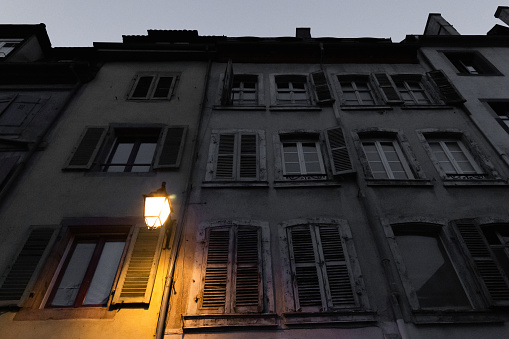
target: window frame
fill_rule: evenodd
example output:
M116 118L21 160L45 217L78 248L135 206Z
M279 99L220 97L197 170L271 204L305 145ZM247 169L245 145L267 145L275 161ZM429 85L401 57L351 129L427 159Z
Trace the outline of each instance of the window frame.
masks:
M504 99L500 100L481 100L487 104L495 119L505 131L505 132L509 134L509 99Z
M394 74L396 75L391 75L391 77L404 105L418 105L427 106L432 105L437 103L437 99L433 97L428 86L425 85L425 79L423 75L411 74ZM427 102L419 102L418 97L414 94L418 92L423 94ZM402 93L406 93L410 96L411 100L407 100L403 97ZM418 85L419 89L412 88L409 83L414 83ZM402 91L401 87L405 87ZM404 86L399 86L400 83Z
M375 86L373 85L369 75L364 75L360 74L356 75L350 74L336 74L335 77L340 96L340 100L341 106L350 107L371 107L380 105L379 99L375 89ZM341 83L344 82L349 82L355 84L355 86L352 86L352 91L347 91L354 94L357 100L356 104L354 103L350 104L346 103L345 95L345 91ZM373 103L371 104L364 104L360 96L359 92L365 92L369 93L372 99ZM356 88L358 83L362 83L367 85L367 90L360 91Z
M271 103L271 106L284 108L285 107L289 107L297 108L301 107L306 108L312 107L315 108L317 103L316 102L313 93L313 89L310 78L310 74L294 73L289 73L281 74L270 74ZM306 94L306 102L297 102L292 98L293 94L293 85L288 88L289 89L282 91L290 94L291 99L286 101L281 102L278 96L278 79L282 82L289 83L298 82L304 84L304 89L295 91L297 92Z
M457 72L457 75L462 76L499 76L504 75L478 51L466 50L456 50L452 51L446 50L448 51L440 51ZM468 67L472 67L473 69L471 72ZM466 65L466 59L470 59Z
M262 88L260 78L261 76L257 74L234 74L233 76L231 92L230 97L231 106L258 106L260 103L260 93ZM244 101L243 96L245 92L254 93L255 99L247 102ZM249 89L246 91L243 85L247 81L255 83L255 89ZM239 93L239 99L235 100L235 93ZM235 82L239 82L239 87L235 87Z
M388 179L397 180L399 179L394 177L394 173L390 166L390 162L383 148L382 143L390 143L394 149L396 154L398 158L398 161L401 165L407 177L400 180L411 180L415 178L397 141L393 139L387 138L376 138L370 139L362 138L361 143L366 158L369 158L365 147L365 143L374 143L377 153L384 168L387 178L376 178L375 173L371 164L373 162L367 159L370 170L372 175L374 179Z
M171 100L178 81L180 77L180 73L170 72L138 72L133 79L127 95L127 100L132 101L152 101ZM154 96L157 91L159 87L158 86L161 78L172 78L171 84L168 88L168 94L164 96L160 96L156 97ZM147 94L144 96L139 96L135 97L134 95L141 79L146 77L152 77L151 81L147 89Z
M324 163L319 140L315 141L298 139L298 140L289 139L287 140L281 140L282 146L283 172L283 177L302 176L318 176L326 174ZM297 149L297 153L299 168L299 173L291 173L289 174L286 168L288 162L285 158L285 146L290 144L295 144ZM314 144L316 153L315 151L313 154L317 154L320 171L318 172L308 172L307 168L308 166L305 157L305 153L303 148L303 144Z
M24 39L12 39L0 38L0 58L5 58L12 52L20 45L22 44L23 40ZM15 46L11 46L7 47L8 51L6 52L1 51L6 48L5 45L6 44L10 44L8 43L15 44Z

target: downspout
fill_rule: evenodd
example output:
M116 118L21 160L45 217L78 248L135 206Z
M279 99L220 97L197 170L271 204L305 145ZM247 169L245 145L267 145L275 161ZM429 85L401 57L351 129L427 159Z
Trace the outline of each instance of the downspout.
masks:
M201 126L205 110L206 93L207 93L212 61L210 55L209 55L207 68L205 76L205 83L200 104L200 113L198 117L196 134L195 135L195 141L192 152L193 156L185 193L185 199L181 213L179 218L172 248L170 254L170 263L166 277L156 330L156 339L162 339L164 336L164 332L166 325L166 320L169 309L169 305L171 294L171 288L173 281L176 261L182 241L183 229L192 188L191 180L197 160L198 145L200 144L199 137L201 130Z

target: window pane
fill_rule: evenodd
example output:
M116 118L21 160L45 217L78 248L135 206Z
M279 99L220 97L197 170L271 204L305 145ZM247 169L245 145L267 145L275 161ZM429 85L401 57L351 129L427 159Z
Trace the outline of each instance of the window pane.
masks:
M126 164L128 161L132 151L134 143L118 143L118 144L111 159L111 163L116 164Z
M145 77L140 77L138 81L135 89L132 95L133 98L146 98L152 82L153 77L151 76L143 76Z
M172 77L160 77L153 96L155 98L166 98L168 97L171 86L173 79Z
M96 245L95 243L78 243L75 248L70 260L66 268L52 302L51 306L73 306L78 293Z
M125 243L123 242L106 242L105 244L95 272L87 293L84 303L86 305L104 305L107 303L111 290L114 279L118 269L119 262L123 252Z
M149 164L152 162L157 144L155 143L141 143L138 152L134 161L135 164Z

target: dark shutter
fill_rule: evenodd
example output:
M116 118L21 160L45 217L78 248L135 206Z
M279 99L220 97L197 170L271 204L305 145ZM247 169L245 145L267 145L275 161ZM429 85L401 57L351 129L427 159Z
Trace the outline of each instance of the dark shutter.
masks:
M440 70L433 70L435 71L426 72L428 76L435 85L438 90L443 101L447 104L460 104L466 101L456 89L450 81L444 72Z
M0 117L0 125L5 126L21 126L25 121L30 114L34 114L38 112L46 100L44 100L37 96L25 95L18 95L10 104L2 114Z
M79 143L75 146L67 163L64 169L77 169L82 170L89 169L92 165L98 152L106 133L107 129L106 127L87 127L80 137Z
M233 178L234 170L234 163L235 141L236 134L220 134L219 139L218 151L217 155L215 176L216 178L231 179Z
M0 98L0 113L1 115L4 111L16 97L18 95L14 94L10 94L12 95L1 95Z
M331 161L332 165L333 174L336 175L351 173L355 172L355 171L352 165L343 131L341 127L338 127L326 130L326 140L328 148L329 153L329 157Z
M154 168L157 169L175 168L179 167L180 161L182 156L184 143L187 131L187 126L176 126L174 127L169 127L164 129L158 151L154 164Z
M354 295L350 278L349 270L342 243L340 234L337 226L320 226L319 231L322 251L324 258L324 263L325 267L323 274L325 275L324 280L328 285L331 301L333 307L352 307L356 306Z
M397 89L389 75L385 73L373 73L372 77L379 88L383 97L384 101L388 103L402 103L399 93Z
M202 304L202 308L221 308L225 307L229 263L230 243L230 228L222 228L220 229L209 229L209 235L207 252L206 267Z
M258 170L257 142L257 138L256 134L240 134L240 149L239 168L239 172L238 174L240 179L250 179L257 178Z
M120 276L112 303L125 303L148 304L150 300L157 270L164 234L162 227L155 230L150 230L146 227L139 227L135 232L132 238L127 256Z
M237 234L236 257L235 269L234 273L235 277L235 311L242 312L248 311L261 312L262 308L262 299L261 276L261 255L259 233L257 228L251 227L239 227Z
M9 157L1 158L0 161L0 188L4 183L4 182L9 176L12 170L17 164L20 157L21 156L11 156Z
M330 103L334 101L329 87L325 73L321 69L320 71L312 72L311 76L314 86L318 104L323 104Z
M307 306L322 306L321 282L318 275L318 267L310 227L306 226L296 226L291 228L289 239L290 256L293 264L293 283L299 305L297 310Z
M468 257L470 257L479 277L480 277L492 301L496 305L501 305L505 306L509 305L509 287L505 275L496 262L489 246L484 237L480 228L475 224L473 220L459 220L454 222L457 230L461 237L463 247Z
M233 71L232 60L229 60L224 74L223 82L223 86L221 96L221 105L226 106L226 105L230 105L232 100L231 94L233 83L234 74Z
M54 240L55 227L37 226L39 227L33 227L24 245L11 266L7 270L0 280L0 305L20 305L24 298L25 290L29 289L33 284L37 274L43 265L44 259L49 252L50 246Z

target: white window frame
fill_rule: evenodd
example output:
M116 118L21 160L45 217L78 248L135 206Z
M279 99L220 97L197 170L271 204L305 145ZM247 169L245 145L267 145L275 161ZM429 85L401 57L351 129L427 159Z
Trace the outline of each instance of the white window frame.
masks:
M0 58L3 58L8 56L23 40L24 39L0 39ZM14 42L15 46L11 46L5 47L6 44L13 44Z
M443 167L440 164L440 162L433 151L431 151L435 157L437 162L442 170L446 175L462 174L466 175L473 174L483 174L484 172L481 168L477 163L468 149L461 140L453 139L446 139L428 138L427 141L431 149L431 143L438 143L441 148L448 159L450 164L452 165L455 171L454 173L445 171ZM456 142L459 147L469 162L472 167L474 168L474 172L464 172L459 165L446 144L446 142Z
M285 176L314 175L325 175L325 168L322 155L319 141L305 140L281 140L282 147L281 149L282 155L283 173ZM285 153L284 148L285 144L295 144L297 147L297 152L299 163L300 173L288 173L286 169ZM305 143L314 143L317 156L318 156L318 161L320 168L320 172L308 172L306 166L306 162L304 157L303 144Z
M134 79L128 95L128 100L170 100L172 96L177 82L179 77L178 73L152 72L141 72L137 73ZM165 77L171 77L172 81L168 93L165 97L154 97L155 92L160 79ZM152 77L151 83L145 97L133 97L135 91L141 78L145 77Z
M392 139L388 138L361 138L361 143L362 147L367 159L366 149L365 151L364 144L365 142L374 143L379 156L381 160L383 166L388 177L388 179L403 180L415 179L414 175L399 144L397 140ZM389 161L384 153L383 148L381 144L383 142L390 142L394 148L397 155L398 159L404 170L408 178L402 179L396 179L390 166ZM371 166L371 161L367 160L368 164L372 175L374 179L382 179L380 178L375 178L373 170Z
M259 101L259 91L260 87L259 84L258 75L254 74L233 74L233 85L237 80L239 83L239 87L234 87L232 84L231 94L230 92L231 98L231 102L233 106L253 106L258 105ZM250 88L246 89L244 86L244 83L251 80L250 78L254 79L255 89ZM243 97L245 93L254 93L255 97L254 100L250 100L245 102ZM234 99L235 93L238 93L239 99Z
M393 80L400 95L404 103L410 105L428 105L433 104L433 99L424 86L421 79L413 78L402 78L397 76L393 76ZM419 102L418 98L415 95L416 92L421 92L426 99L426 102ZM409 84L409 82L416 83L420 88L419 90L413 89ZM411 101L409 100L405 100L402 94L407 93L411 97ZM403 90L397 85L402 84L404 88Z
M306 107L314 105L314 102L312 98L311 89L308 74L273 74L269 77L271 77L272 100L272 104L278 106L302 106ZM293 93L306 93L306 102L301 101L295 102ZM279 79L283 79L289 84L289 88L285 89L279 90L277 84ZM290 93L290 100L285 101L280 101L279 97L279 93ZM293 82L298 82L304 82L304 89L293 89Z
M347 103L343 97L340 104L347 106L370 106L377 105L377 99L376 99L372 85L370 83L368 76L364 77L361 76L357 77L345 77L338 74L337 79L339 84L340 90L342 94L347 93L353 93L357 99L357 103ZM360 94L361 93L369 93L372 99L372 103L364 103ZM341 84L343 82L349 82L352 90L345 91L345 90ZM369 88L366 90L359 90L357 86L358 82L359 83L367 84L365 85Z

